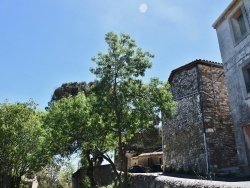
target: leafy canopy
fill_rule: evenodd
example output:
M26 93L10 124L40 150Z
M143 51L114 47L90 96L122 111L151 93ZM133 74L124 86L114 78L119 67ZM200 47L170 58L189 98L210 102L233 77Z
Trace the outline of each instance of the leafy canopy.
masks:
M157 78L152 78L149 83L144 83L142 78L145 74L147 69L151 68L152 64L149 60L154 57L152 54L137 47L136 43L129 35L123 34L119 36L112 32L108 32L105 39L108 46L107 53L97 53L99 54L91 59L96 63L96 67L89 70L96 75L95 85L93 87L93 92L95 95L96 100L94 102L93 107L96 113L102 117L104 127L108 130L109 139L113 142L114 146L118 151L121 162L125 166L125 170L121 164L121 170L124 170L125 174L125 178L124 182L126 182L127 165L126 164L127 160L125 155L130 143L131 139L138 133L152 125L159 123L161 117L160 113L162 112L165 118L169 118L173 115L175 104L169 91L169 84L158 80ZM120 185L121 183L121 177L119 177Z
M81 142L90 140L88 133L91 132L90 120L89 107L86 97L83 93L80 93L76 96L70 96L66 98L61 99L56 102L52 102L49 109L46 117L45 122L47 128L47 132L50 136L50 147L54 150L54 154L59 154L64 157L66 157L78 150L81 146Z
M42 127L42 118L44 117L44 113L36 110L36 104L32 100L25 103L18 103L12 104L6 101L0 105L0 170L0 184L1 184L1 176L7 175L8 177L12 177L12 185L18 186L20 183L20 177L25 174L35 171L37 171L47 164L51 157L50 153L46 149L46 134ZM4 185L0 185L1 186L6 186Z
M120 37L111 32L107 34L105 39L108 45L108 53L98 53L98 55L92 59L96 64L96 68L91 68L91 72L96 75L97 80L95 85L94 92L96 94L97 102L95 107L99 113L103 115L104 121L107 125L130 138L130 134L137 132L138 128L146 126L153 123L153 120L159 118L159 111L166 111L170 116L173 112L173 106L172 95L168 92L169 87L168 83L164 83L155 78L148 84L143 83L141 78L144 76L147 69L151 68L152 64L150 61L154 56L148 52L143 52L142 49L137 47L135 41L125 34L121 34Z

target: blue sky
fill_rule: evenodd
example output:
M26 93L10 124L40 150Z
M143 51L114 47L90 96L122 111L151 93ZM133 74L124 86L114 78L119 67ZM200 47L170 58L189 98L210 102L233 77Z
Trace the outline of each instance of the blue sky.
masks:
M90 59L99 52L106 52L107 48L104 38L107 32L112 31L118 34L122 32L130 35L143 50L149 51L156 56L152 61L154 67L146 73L145 82L151 77L157 77L166 82L172 70L196 59L203 59L221 62L221 58L215 30L211 26L231 1L227 0L212 1L208 0L35 0L0 0L0 7L0 89L0 103L7 99L11 102L26 102L32 97L42 110L51 98L53 91L63 83L70 82L90 81L95 78L88 69L96 65Z

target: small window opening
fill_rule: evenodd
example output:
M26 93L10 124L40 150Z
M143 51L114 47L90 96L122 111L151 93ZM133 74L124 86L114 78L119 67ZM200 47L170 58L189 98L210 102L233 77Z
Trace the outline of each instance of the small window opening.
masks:
M242 35L244 35L247 31L247 30L244 19L242 12L238 18L238 22L241 34Z
M247 21L243 11L242 12L242 7L238 9L231 18L231 21L234 35L235 41L239 41L239 40L243 39L244 35L245 37L247 32L248 32Z
M243 71L243 75L245 83L247 93L250 93L250 64L249 64L243 68L242 71Z

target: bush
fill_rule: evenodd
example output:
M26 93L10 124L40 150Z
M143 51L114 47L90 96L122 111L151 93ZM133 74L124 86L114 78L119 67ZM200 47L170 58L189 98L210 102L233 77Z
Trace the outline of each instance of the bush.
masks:
M80 184L80 188L91 188L91 184L89 178L86 176L84 176L81 181Z

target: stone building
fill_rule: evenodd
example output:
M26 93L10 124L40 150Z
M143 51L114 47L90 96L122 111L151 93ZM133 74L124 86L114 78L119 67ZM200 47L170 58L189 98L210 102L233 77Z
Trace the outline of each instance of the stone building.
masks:
M162 151L158 152L144 153L143 153L137 156L132 157L128 160L130 160L130 164L129 168L130 167L134 165L138 165L149 166L149 167L155 165L162 164L162 155L163 155Z
M100 165L94 166L94 179L98 186L99 187L105 187L111 184L116 178L115 173L114 173L111 165L109 164L107 165ZM72 188L81 188L84 186L82 185L85 175L86 177L86 170L85 168L81 168L76 171L76 172L72 174Z
M178 103L175 117L171 120L167 120L163 126L163 163L168 168L184 171L192 171L208 173L220 169L237 165L236 148L230 111L227 90L224 76L223 67L221 64L209 61L201 60L196 60L172 71L168 81L171 86L171 91L174 98Z
M225 74L229 96L230 104L232 111L232 116L234 127L237 150L239 163L242 174L250 174L250 34L250 0L233 0L215 22L213 26L216 30Z

